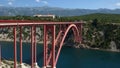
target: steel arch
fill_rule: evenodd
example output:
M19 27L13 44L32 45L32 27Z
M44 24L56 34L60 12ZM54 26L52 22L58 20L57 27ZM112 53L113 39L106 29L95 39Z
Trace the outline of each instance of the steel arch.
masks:
M70 24L72 25L69 25L65 32L61 42L60 45L58 52L56 56L55 66L57 64L58 58L62 47L65 39L69 31L72 29L75 37L75 41L78 42L80 39L81 38L80 35L78 28L75 24Z

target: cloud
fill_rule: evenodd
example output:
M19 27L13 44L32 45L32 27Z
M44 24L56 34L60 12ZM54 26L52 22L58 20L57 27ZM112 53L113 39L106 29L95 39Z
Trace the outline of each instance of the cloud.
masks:
M8 5L13 5L13 2L16 0L8 0Z
M120 2L119 2L115 4L117 5L115 6L120 6Z
M35 0L36 2L40 2L42 0Z
M16 1L14 0L7 0L10 1Z
M43 0L34 0L38 3L48 4L48 2Z
M43 2L41 3L48 4L48 2L46 1L41 1Z
M13 5L13 3L12 2L8 2L8 5Z

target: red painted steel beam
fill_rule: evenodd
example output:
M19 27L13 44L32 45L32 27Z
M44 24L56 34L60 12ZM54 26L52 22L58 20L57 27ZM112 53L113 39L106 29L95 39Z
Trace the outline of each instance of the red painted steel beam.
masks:
M56 36L55 29L55 25L53 25L52 32L52 68L55 68L56 67L55 62L55 36L56 38L55 34Z
M41 21L37 21L23 20L0 20L0 26L19 26L17 25L21 26L20 25L26 26L39 25L54 25L55 24L60 25L60 24L62 25L65 24L63 25L68 24L74 24L85 23L83 21L77 22L55 22Z
M47 25L44 25L44 67L47 67L47 55L48 57L47 49L47 45L48 47L47 42L47 38L48 40L47 35Z
M48 57L47 60L47 65L51 65L52 63L51 64L52 60L52 55L53 51L52 50L52 45L51 48L49 50L49 56L47 52ZM48 32L49 30L51 33L52 36L53 26L54 25L49 25L51 26L47 26L46 30L47 29ZM48 46L47 47L48 49ZM48 51L48 50L47 49L47 51Z
M34 53L33 55L34 51L34 35L33 30L33 26L31 26L31 68L34 68Z
M62 38L62 42L61 40L60 46L57 53L56 57L55 66L56 64L57 63L60 52L63 45L63 43L67 35L67 34L71 28L74 28L75 29L77 33L75 34L79 35L79 31L76 25L75 24L71 24L70 27L69 25L65 32L63 37ZM79 36L78 35L78 37L79 37Z
M37 53L36 44L36 26L34 26L34 63L36 63L36 58L37 54L35 53Z
M68 32L70 28L73 27L76 29L77 29L75 25L80 24L79 26L80 26L79 29L80 27L79 31L80 30L80 41L82 41L82 26L81 24L84 22L48 22L34 21L30 21L26 20L28 21L14 20L0 20L0 26L6 27L9 26L9 27L14 26L14 63L14 68L16 68L16 63L17 59L16 55L17 51L16 53L17 50L16 45L16 28L15 26L19 26L17 25L22 26L22 25L25 26L31 26L31 68L34 68L34 64L36 61L36 40L35 35L36 31L36 27L33 27L39 25L44 25L44 66L47 66L49 62L48 60L50 57L50 61L52 61L52 68L56 67L56 63L60 52L62 46L65 38L67 34L67 30ZM65 35L64 35L62 40L60 44L60 48L59 48L57 56L55 57L55 45L57 42L58 41L55 35L56 34L55 31L55 24L58 25L60 25L60 30L63 31L62 29L63 25L66 29L65 31ZM47 41L48 37L47 39L47 34L48 28L50 28L52 33L52 50L49 52L51 52L49 58L48 57L48 52L47 48L48 49ZM20 42L20 46L21 50L20 48L21 51L20 56L22 56L22 51L21 53L22 49L22 38L21 36ZM78 36L75 36L76 40L77 40L79 39ZM73 34L78 35L78 29L77 32L75 31L76 33ZM70 25L72 26L70 27L67 26L71 24L75 24L74 25ZM20 58L20 63L22 63L22 58ZM50 27L46 26L48 25L52 25ZM20 29L21 33L20 31L20 37L22 32ZM62 33L61 31L60 35ZM58 37L60 36L59 34ZM51 58L52 56L52 60ZM56 58L56 60L54 59Z
M60 30L55 40L55 45L59 44L57 43L59 40L61 36L62 32L62 30Z
M80 23L80 43L82 43L82 27L83 29L82 23Z
M56 47L57 43L59 40L62 33L61 29L57 36L55 40L55 45ZM52 51L50 51L50 53L49 57L47 61L47 63L48 65L50 61L52 56Z
M17 52L16 39L16 27L13 28L14 38L14 68L17 68Z
M22 64L22 26L20 26L20 64Z
M0 66L1 64L1 59L2 57L1 54L2 56L1 51L1 44L0 47Z
M74 39L75 37L74 42L78 42L78 41L80 37L78 37L76 32L74 28L72 28L74 35Z

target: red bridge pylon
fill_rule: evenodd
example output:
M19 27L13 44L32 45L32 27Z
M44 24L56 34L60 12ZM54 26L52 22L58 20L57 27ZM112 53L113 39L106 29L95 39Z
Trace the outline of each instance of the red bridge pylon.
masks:
M20 39L19 37L20 41L20 62L21 68L24 68L22 63L23 63L22 60L23 56L22 55L23 51L22 50L23 46L22 48L22 27L25 26L30 26L31 28L31 32L30 30L31 34L31 68L39 68L37 64L37 60L36 58L37 54L35 53L37 53L36 42L36 27L40 25L43 25L44 33L44 60L43 68L48 68L48 67L52 68L56 68L56 66L60 52L64 43L66 37L69 31L72 30L74 35L74 42L76 42L81 43L82 41L82 26L83 22L46 22L34 21L30 21L26 20L28 21L12 20L0 20L0 28L11 27L13 28L14 44L14 68L17 68L17 45L16 41L17 35L17 28L21 29L20 30L19 33ZM1 50L0 53L0 64L1 62L1 56L2 58L1 54Z
M58 58L60 54L61 49L64 43L64 41L69 31L69 30L73 30L75 42L81 43L82 39L81 34L82 36L82 27L81 29L82 25L83 24L76 24L78 25L72 24L68 24L66 25L60 25L58 26L59 30L57 35L56 32L56 25L44 25L44 68L46 68L50 66L53 68L56 68L56 63L57 65ZM50 45L48 45L48 41L49 42L52 44ZM50 41L49 38L51 38L51 42Z

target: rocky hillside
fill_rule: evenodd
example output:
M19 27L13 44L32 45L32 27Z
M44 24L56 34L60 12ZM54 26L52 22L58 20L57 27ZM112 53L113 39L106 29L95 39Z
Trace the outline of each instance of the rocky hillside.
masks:
M96 24L93 22L94 23L86 24L84 27L84 29L83 34L84 32L83 36L84 35L83 39L85 44L89 45L91 47L95 48L99 48L110 49L111 48L110 44L111 46L111 42L115 42L114 43L117 49L120 49L120 25L116 24Z
M78 16L66 17L62 17L58 18L58 17L54 19L43 19L42 17L42 20L47 21L74 21L72 22L77 21L84 20L86 23L82 26L84 26L83 29L83 44L87 46L92 48L107 49L120 49L120 14L89 14L91 15ZM3 29L0 29L0 39L3 40L7 40L11 41L13 38L13 31L12 33L13 28L7 28ZM0 17L0 19L9 20L15 20L19 19L17 20L22 20L24 17L24 20L40 20L41 22L41 18L37 18L26 16L16 16L14 17ZM25 41L30 41L30 27L24 27L23 30L22 34L24 42ZM41 27L37 27L37 40L39 43L42 39L43 41L43 29L42 27L44 26L39 26ZM69 39L65 42L73 41L73 38L68 36L71 36L71 33L69 33L67 38ZM19 33L19 28L17 31L18 35ZM16 36L19 37L19 35ZM19 39L20 38L16 39L19 40Z
M6 28L8 27L2 29L1 27L0 32L0 40L3 41L13 41L13 28L12 27L10 28ZM23 39L23 41L28 42L30 42L30 38L31 36L30 29L32 28L28 27L23 27L22 35ZM43 38L42 39L43 35L42 37L43 33L41 31L41 27L37 27L36 30L37 34L36 32L36 36L37 42L41 42L41 41ZM17 29L17 41L19 41L19 29Z

